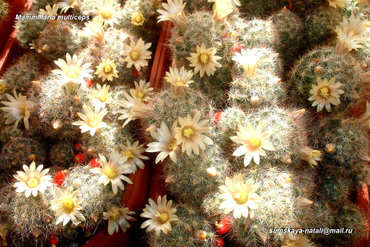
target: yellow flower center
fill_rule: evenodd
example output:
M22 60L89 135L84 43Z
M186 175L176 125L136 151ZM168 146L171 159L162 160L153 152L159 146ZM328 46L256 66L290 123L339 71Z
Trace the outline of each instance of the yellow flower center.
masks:
M177 79L176 85L179 86L183 86L184 84L181 80L180 76L179 78L178 76Z
M153 216L157 217L162 224L166 223L169 219L169 214L165 212L166 213L160 213L158 212Z
M104 68L104 72L106 73L110 73L114 70L113 69L111 65L105 65Z
M186 138L190 138L193 133L194 135L194 131L193 129L189 127L185 127L182 132L183 136L188 137Z
M102 15L103 19L108 20L112 18L112 14L109 10L105 10L101 12L101 17Z
M319 91L319 95L324 98L328 98L330 94L329 94L330 92L328 87L326 86L324 86L320 88Z
M109 179L113 179L116 175L116 173L112 170L114 169L109 168L105 168L104 173L105 176Z
M138 98L143 99L145 96L146 95L142 92L138 92L137 94Z
M89 126L94 128L98 126L100 122L98 119L93 119L91 120L89 125L91 125Z
M260 138L256 137L251 139L251 143L253 147L257 148L261 146L261 142Z
M73 79L77 79L78 77L78 76L73 70L71 71L67 74L67 76L68 78Z
M177 143L177 141L175 140L171 142L168 146L169 150L173 150Z
M134 52L134 51L130 53L130 55L131 59L135 61L136 60L138 59L139 55L139 53L138 52Z
M27 186L30 188L34 188L38 186L39 184L38 180L33 177L31 177L27 182Z
M206 239L206 235L204 234L198 236L200 237L200 238L204 240Z
M200 62L204 64L207 64L209 59L209 55L206 53L202 53L199 58L200 58Z
M120 215L120 214L119 210L116 210L112 216L111 216L115 221Z
M234 197L233 197L237 204L242 205L243 205L248 201L249 195L248 191L244 190L234 195Z
M26 106L27 105L24 104L20 105L20 112L24 117L26 113Z
M134 157L133 153L129 150L126 150L124 154L126 156L130 158L133 158Z
M0 93L4 93L6 91L6 87L5 84L0 82Z
M108 98L108 94L106 93L102 93L99 95L99 99L101 102L105 102Z
M67 209L72 210L70 209L74 208L74 203L72 199L70 198L64 200L64 205Z

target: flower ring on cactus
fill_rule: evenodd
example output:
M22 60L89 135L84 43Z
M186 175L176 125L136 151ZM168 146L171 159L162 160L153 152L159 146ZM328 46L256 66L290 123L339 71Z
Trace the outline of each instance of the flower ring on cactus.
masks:
M73 188L69 187L63 191L59 188L55 186L55 190L57 193L58 199L51 201L51 205L50 209L55 211L57 218L56 225L63 221L63 227L71 220L74 225L78 225L80 223L78 220L84 221L85 217L78 211L83 209L80 204L83 200L77 198L79 191L78 189L72 193Z
M119 77L117 73L116 66L114 62L108 58L106 59L102 59L102 62L96 67L97 71L94 73L100 78L102 78L103 83L105 80L112 81L114 76L115 77L117 78Z
M92 102L95 108L98 109L103 109L105 108L107 103L111 101L111 97L112 93L109 93L110 86L105 84L104 84L102 88L99 84L96 85L97 89L98 90L92 90L91 93L90 97L92 98Z
M104 23L104 27L108 29L108 26L114 26L114 24L119 24L118 19L122 18L122 13L120 8L120 4L113 0L99 0L95 1L96 5L96 9L92 13L101 17Z
M329 113L331 110L331 104L335 105L339 105L340 103L339 95L344 93L344 91L340 89L339 88L343 85L340 83L335 83L335 77L331 78L329 82L328 81L326 77L323 81L321 78L317 77L317 85L312 85L312 90L311 88L310 93L312 96L307 100L311 101L315 101L312 104L313 107L317 105L317 112L322 111L324 106Z
M213 145L213 141L208 137L202 134L207 133L211 131L212 127L207 126L209 122L208 120L200 120L201 114L198 110L192 118L189 113L186 118L179 117L178 122L179 120L180 127L175 128L176 133L175 138L182 147L182 152L186 152L189 157L193 151L198 156L200 148L203 152L206 147L204 144Z
M16 192L25 192L25 196L28 197L32 194L33 196L37 196L38 192L43 193L48 186L52 186L51 179L51 175L46 175L49 171L49 169L43 169L43 165L39 165L36 170L35 162L32 162L29 167L23 164L23 171L17 171L17 174L13 175L14 178L19 181L14 184L14 187L17 187Z
M171 67L169 68L170 72L166 72L166 77L164 77L165 80L171 84L172 88L176 91L181 91L185 88L190 86L188 85L194 82L194 81L189 79L192 79L193 73L191 70L187 71L186 72L184 66L182 66L180 70L176 68L172 69Z
M184 13L184 8L186 4L187 3L183 3L183 0L168 0L168 3L162 3L163 9L160 9L156 11L161 14L158 18L158 23L164 21L170 21L175 24L175 25L180 27L183 26L186 22L187 18Z
M150 158L141 154L145 151L145 147L144 149L143 144L139 146L139 141L134 142L132 146L130 142L130 141L127 140L127 145L125 146L121 144L119 147L122 156L127 158L126 159L125 164L126 164L130 165L133 173L137 172L137 167L144 169L144 162L141 160L147 160Z
M136 221L135 217L129 216L135 214L135 212L131 211L130 212L128 207L124 207L120 208L114 206L109 208L107 212L103 212L103 218L104 220L108 220L108 232L111 236L114 233L119 231L119 226L123 232L126 232L126 229L130 227L129 220L132 221Z
M124 44L124 49L121 54L127 57L123 60L128 63L127 64L127 68L131 68L133 64L135 66L136 70L140 71L141 67L149 66L148 65L148 59L151 59L151 56L152 52L147 50L151 47L152 43L149 43L145 44L145 42L140 38L136 44L135 43L132 39L130 45Z
M157 237L159 236L161 231L165 234L172 230L171 223L179 220L175 214L177 210L172 205L172 200L167 201L166 195L162 198L160 195L157 199L157 204L151 199L149 199L149 205L147 204L143 211L143 212L140 216L144 218L150 218L144 222L141 226L141 228L147 228L146 231L149 232L154 230Z
M162 162L168 155L173 162L177 162L177 156L176 152L177 152L179 146L175 137L176 132L175 129L177 126L177 119L172 125L170 130L164 122L161 122L160 128L156 130L158 131L152 130L150 132L151 136L158 142L152 142L146 145L149 147L146 150L146 152L159 152L155 160L156 164L161 161Z
M85 114L77 112L78 115L83 121L80 120L72 123L72 125L80 125L81 133L85 132L90 131L90 135L93 136L97 130L97 129L107 127L106 123L102 121L104 116L109 112L105 109L99 112L100 108L95 108L95 112L93 112L89 106L84 105L83 108Z
M135 88L136 89L130 89L130 94L132 95L136 95L138 99L139 99L143 102L147 102L152 94L153 88L151 87L149 81L148 84L145 80L141 80L140 79L139 84L135 81L134 80Z
M243 49L242 48L241 53L236 52L234 58L233 56L232 60L237 62L241 64L247 77L253 77L255 74L256 69L256 65L259 60L261 56L257 51L256 53L256 49Z
M16 129L17 125L18 125L19 121L23 119L24 125L28 130L29 128L29 121L30 113L34 107L34 103L26 100L26 96L22 96L21 93L18 96L14 88L14 97L8 94L6 94L6 96L9 101L9 102L4 101L0 101L6 106L1 108L5 113L5 117L6 119L5 124L10 124L14 122L14 127L12 128Z
M226 214L232 211L235 218L239 218L243 215L246 218L248 218L248 207L251 209L256 209L256 202L260 201L260 197L254 192L257 190L258 186L253 184L253 180L249 178L245 184L243 180L242 174L237 174L233 178L227 177L226 178L225 186L220 186L220 189L223 193L218 197L226 201L221 203L220 208L225 210Z
M75 83L80 83L80 84L84 82L85 78L92 78L91 72L92 74L93 70L91 69L87 69L90 67L91 63L86 63L82 66L83 58L79 59L75 53L72 58L67 52L66 56L66 60L60 59L56 61L54 61L55 64L61 68L59 69L54 69L52 72L57 75L58 75L62 76L59 78L62 83L66 83L70 81L74 82Z
M190 53L190 57L186 57L188 58L186 59L190 61L190 67L195 67L193 72L197 73L200 72L200 77L203 77L205 72L208 76L214 75L214 73L216 69L216 67L221 67L221 64L216 61L221 59L221 57L219 56L215 56L217 49L212 47L210 48L206 48L204 44L200 46L197 45L196 49L196 53Z
M230 138L233 141L237 143L244 144L239 147L234 151L233 156L240 156L245 155L244 160L244 166L248 166L253 158L254 162L259 165L260 161L260 156L266 156L265 151L261 148L268 150L276 150L272 146L270 142L264 139L266 139L273 133L269 131L261 133L264 123L261 121L256 130L255 130L249 122L247 126L247 131L243 126L239 124L238 129L237 135Z
M109 163L104 156L99 154L100 159L99 160L100 165L101 163L101 168L94 168L90 169L91 173L100 174L101 176L97 182L102 183L106 186L110 181L112 185L112 190L115 195L118 191L118 186L121 190L125 189L124 185L121 180L123 180L128 183L132 184L132 180L122 174L128 174L132 173L132 166L127 164L122 163L126 161L126 157L122 157L117 151L113 151L110 156Z

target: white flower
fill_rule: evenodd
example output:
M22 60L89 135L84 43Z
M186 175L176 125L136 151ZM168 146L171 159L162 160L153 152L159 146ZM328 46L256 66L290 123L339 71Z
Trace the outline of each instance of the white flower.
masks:
M202 134L208 132L212 130L212 127L207 127L209 120L204 120L200 121L201 114L198 110L194 115L193 118L188 114L186 118L179 117L179 121L180 127L175 128L176 133L175 137L178 142L182 147L182 152L186 152L189 157L193 151L197 156L199 153L199 148L204 151L206 147L204 144L213 145L213 141L208 137Z
M313 149L307 146L303 146L305 147L300 148L299 152L300 158L308 162L311 167L313 168L318 165L317 161L321 161L321 151L317 150L313 150Z
M101 174L101 176L97 182L105 184L112 183L112 190L115 195L118 191L118 186L122 190L124 190L124 185L121 180L123 180L128 183L132 184L132 180L122 174L127 174L132 173L132 166L128 165L122 163L125 162L125 157L120 156L118 152L113 151L108 162L104 156L99 154L99 163L101 164L101 168L94 168L89 170L96 174Z
M85 114L77 112L78 115L83 121L80 120L72 123L72 125L80 125L81 133L85 132L90 131L90 135L93 136L97 130L97 129L107 127L106 123L102 121L104 116L109 112L105 109L99 112L100 108L95 108L95 112L93 112L89 106L84 105L83 108Z
M337 35L337 40L336 49L341 53L346 53L354 49L357 50L357 48L362 48L363 46L361 43L367 42L364 38L357 35L355 35L353 31L348 31L346 27L340 28L338 25L336 29Z
M241 53L235 53L235 56L231 59L241 64L247 77L252 77L255 75L256 65L261 55L254 49L243 49L242 48Z
M213 8L213 19L217 21L221 21L225 19L229 14L233 12L234 8L233 9L233 4L229 1L231 0L215 0L215 2Z
M120 4L119 4L113 0L98 0L94 3L96 3L96 10L93 11L94 14L101 16L104 23L104 27L107 29L108 25L112 26L119 23L117 19L118 17L118 19L122 18L122 13L120 9Z
M126 100L122 100L117 103L123 107L125 108L117 111L117 113L121 113L122 115L118 117L118 120L121 120L126 119L122 127L123 127L129 123L130 121L138 119L144 119L149 118L148 113L151 109L151 107L142 102L136 95L131 95L131 96L125 92L123 92L124 96L125 96Z
M61 13L66 12L70 9L68 8L73 8L78 9L82 6L82 2L79 0L63 0L63 1L58 3L58 4L61 9Z
M72 58L67 52L66 56L66 60L60 59L56 61L53 62L61 68L62 69L54 69L52 72L57 75L61 75L60 79L62 83L66 83L70 81L74 82L75 83L83 83L85 78L92 78L92 77L91 73L94 71L90 69L86 69L92 64L90 63L86 63L82 66L83 58L79 59L75 53Z
M346 28L348 32L353 32L354 35L361 36L369 32L369 28L367 25L368 20L365 20L367 19L361 21L360 17L357 18L352 14L350 18L349 19L344 17L343 18L343 22L342 22L339 24L343 29Z
M190 57L186 59L190 61L190 67L195 67L193 72L197 73L200 72L200 77L203 77L205 72L208 76L209 76L213 75L216 69L216 67L221 67L221 65L216 61L221 59L221 57L215 55L217 51L218 50L212 47L207 49L203 43L199 48L198 44L196 48L197 53L190 53Z
M85 27L86 26L83 30L87 33L87 35L91 36L95 38L100 42L102 42L104 39L105 32L103 26L103 18L100 16L96 16L92 21L85 23Z
M317 104L317 112L322 111L324 106L329 113L331 110L331 104L334 105L339 105L340 103L339 95L344 93L344 91L340 89L339 88L343 85L340 83L335 83L335 79L336 78L332 77L329 82L326 77L323 81L321 78L317 77L317 85L312 85L312 90L311 88L310 93L312 96L307 100L312 101L314 101L312 105L312 106L316 106Z
M272 133L268 131L268 132L261 133L264 124L262 121L258 126L256 131L249 122L247 126L247 131L243 126L239 124L238 129L237 135L230 138L233 141L237 143L244 144L239 147L234 151L233 156L240 156L245 155L244 160L244 166L248 166L253 158L255 163L258 164L260 163L260 156L266 156L265 151L261 149L274 150L270 142L264 139L269 137Z
M133 13L131 16L131 23L137 26L143 26L145 19L142 14L141 11L140 11Z
M177 162L177 157L176 153L178 149L179 146L175 137L176 132L175 129L177 126L177 121L175 121L172 125L170 130L164 122L161 123L161 127L157 131L150 131L151 135L157 142L152 142L146 145L149 147L145 150L148 152L159 152L159 153L156 158L155 162L157 163L164 160L168 155L173 162Z
M16 182L13 186L17 188L16 192L25 192L25 197L29 197L31 194L36 197L39 190L43 194L48 186L52 186L51 179L51 175L46 175L49 171L49 169L43 169L43 165L39 165L36 170L35 162L32 162L29 167L23 164L23 169L25 172L21 171L17 171L17 174L13 175L19 182Z
M26 101L26 96L22 96L21 93L18 96L14 88L14 97L8 94L6 94L6 96L9 101L9 102L4 101L0 101L7 107L1 107L2 110L6 113L5 116L6 119L5 124L10 124L14 122L14 129L16 128L19 122L22 118L24 122L24 126L28 129L29 129L29 121L30 113L32 110L34 106L33 102L29 101Z
M249 178L245 184L243 180L242 174L238 174L232 178L226 176L225 186L220 186L220 189L223 193L218 197L221 199L226 200L221 203L220 208L225 209L225 213L229 213L229 212L233 211L233 216L236 218L241 218L242 214L246 218L248 218L248 208L252 209L256 209L256 202L260 200L259 196L255 192L259 186L253 184L253 180Z
M109 93L110 86L105 84L104 84L102 88L99 84L96 85L97 89L98 90L92 90L91 93L92 102L95 107L95 109L102 109L106 107L106 105L110 100L112 93Z
M64 191L57 187L55 187L58 197L58 199L51 201L51 205L50 209L55 211L57 218L56 225L63 221L63 227L71 220L73 224L77 225L80 223L77 219L84 221L85 217L77 210L81 210L83 208L79 205L83 200L77 198L79 191L78 189L72 193L73 188L69 187Z
M241 4L239 0L233 0L233 2L232 3L237 6L241 6ZM215 0L209 0L206 2L215 2ZM228 0L230 1L232 0Z
M131 68L133 64L135 66L136 70L140 71L141 67L148 66L148 62L147 59L151 59L151 56L152 52L147 50L151 47L151 43L144 44L146 43L140 38L137 43L136 45L132 39L130 45L124 44L122 54L126 56L125 60L123 61L128 62L127 67L127 68Z
M44 9L40 9L39 12L40 15L54 16L57 15L57 10L58 12L59 6L56 4L55 3L52 7L49 5L48 4L45 8L45 11Z
M102 78L103 82L106 80L111 81L113 80L113 76L114 77L118 78L119 77L117 73L116 66L114 62L114 60L110 60L109 58L105 59L102 59L102 62L96 67L97 69L98 70L94 73L100 78Z
M329 6L333 7L334 8L344 8L347 1L345 0L328 0L329 2Z
M185 69L183 65L180 70L176 68L172 69L170 66L170 72L166 72L166 77L164 77L165 80L170 83L175 90L179 90L180 91L184 88L189 87L189 84L193 83L193 81L189 79L191 79L193 75L193 72L189 70L190 71L185 71Z
M168 3L162 3L163 9L156 10L162 15L158 16L158 22L166 21L167 20L173 22L175 25L180 26L184 25L187 19L184 13L184 8L186 4L187 3L183 3L183 0L177 0L171 1L173 0L168 0Z
M141 80L140 79L139 84L135 81L135 89L130 89L130 94L132 95L136 95L137 98L144 102L147 102L152 94L152 92L153 88L150 87L150 83L148 82L147 84L145 80Z
M144 218L150 218L147 220L141 225L141 228L147 228L146 231L149 232L155 230L157 236L159 236L161 231L166 234L172 230L171 222L178 221L178 218L175 214L177 210L172 205L172 200L167 201L166 194L162 199L160 195L157 199L157 204L151 199L148 200L150 205L146 204L146 206L143 210L143 212L140 216Z
M136 213L132 211L129 211L129 208L125 207L120 208L116 207L110 207L107 212L103 212L103 219L105 220L109 220L108 225L108 232L111 236L114 233L119 231L119 227L121 228L123 232L126 232L126 229L130 227L128 220L135 221L136 221L136 219L129 215L132 215Z
M139 146L139 141L134 142L133 146L127 139L127 145L125 146L121 144L119 147L121 151L122 156L127 158L125 162L125 164L127 164L131 166L133 173L137 172L137 167L144 169L144 164L142 160L147 160L150 158L141 154L146 150L143 146L143 144Z

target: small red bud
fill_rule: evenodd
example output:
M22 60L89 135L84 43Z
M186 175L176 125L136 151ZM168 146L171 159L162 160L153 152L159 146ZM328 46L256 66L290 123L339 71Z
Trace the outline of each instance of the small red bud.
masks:
M100 159L99 158L96 158L92 159L89 163L90 168L93 168L100 167L101 164L99 162Z
M85 158L83 154L79 153L80 154L75 155L74 160L76 163L83 163L85 160Z

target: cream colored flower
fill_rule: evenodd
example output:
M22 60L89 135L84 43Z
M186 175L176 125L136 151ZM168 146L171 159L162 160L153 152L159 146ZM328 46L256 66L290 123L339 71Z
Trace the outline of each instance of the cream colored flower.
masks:
M321 161L321 151L315 150L307 146L305 146L301 148L299 154L301 159L302 159L308 162L311 167L313 168L318 165L317 161Z
M367 19L361 21L360 17L357 18L352 14L350 18L343 17L343 22L342 22L339 24L342 28L343 30L345 27L348 32L353 32L353 35L362 37L361 36L369 32L369 28L367 25L368 20L365 20Z
M78 9L83 5L81 1L79 0L64 0L58 3L59 8L61 8L61 13L67 12L70 8Z
M249 122L247 126L247 131L243 126L239 124L238 129L237 135L230 138L233 141L237 143L244 144L239 147L234 151L233 156L240 156L245 155L244 160L244 166L248 166L253 158L254 162L259 165L260 161L260 156L267 156L263 149L270 150L274 150L270 142L266 140L272 134L270 131L261 133L264 123L261 121L256 130L255 130Z
M159 152L159 153L156 158L155 162L157 163L164 160L168 155L173 162L177 162L177 156L176 152L177 152L179 146L175 137L176 133L175 129L177 126L177 121L175 121L172 125L170 130L164 122L161 123L161 127L156 131L150 131L151 135L157 142L152 142L146 145L149 147L145 150L148 152Z
M255 50L257 49L243 49L242 48L241 53L235 53L235 56L231 59L241 64L247 77L252 77L255 75L256 65L259 60L261 55Z
M355 50L357 50L357 48L361 48L364 46L360 43L363 43L367 41L363 38L357 35L355 35L353 31L348 31L346 27L340 28L338 25L335 31L336 31L337 35L337 39L336 50L341 53L347 53L354 49Z
M186 152L189 157L193 151L197 156L199 153L199 148L204 151L206 147L204 144L213 145L213 141L208 137L202 134L208 132L212 130L212 127L207 127L209 120L204 120L200 121L201 114L198 110L192 118L189 113L186 118L179 117L179 121L180 127L175 128L176 133L175 138L182 147L182 152Z
M362 114L358 120L362 126L363 126L367 129L370 129L370 105L368 101L367 100L366 106L366 110L364 114Z
M99 43L100 42L103 42L105 34L104 28L103 27L104 23L103 22L103 18L100 16L96 16L92 21L85 23L85 28L83 29L87 34L88 35L97 39Z
M113 80L113 76L114 77L118 78L119 77L117 73L119 72L116 70L116 66L113 60L111 60L108 58L106 59L102 59L102 62L96 67L97 71L94 73L100 78L102 78L103 82L106 80L111 81Z
M100 128L108 127L107 126L107 125L103 120L104 116L109 112L105 109L101 110L103 111L98 111L100 110L99 108L95 108L95 112L93 112L91 108L88 106L84 105L83 108L85 114L77 112L78 115L83 121L80 120L72 123L72 125L80 125L81 133L83 133L89 131L91 136L94 136L95 132Z
M329 113L331 110L331 104L334 105L339 105L340 103L340 94L342 94L345 92L343 90L339 89L342 85L341 83L335 83L335 77L331 78L329 82L328 81L326 77L323 81L321 78L317 77L317 85L312 85L312 90L311 88L310 93L312 96L307 100L312 101L314 101L312 105L313 107L317 105L317 112L322 111L324 106Z
M44 9L40 9L39 12L40 15L55 16L57 15L57 10L58 12L59 6L56 4L55 3L52 7L49 5L48 4L45 8L45 11Z
M212 47L207 49L203 43L200 47L198 45L196 48L197 53L190 53L190 57L186 58L190 61L190 67L195 67L193 72L197 73L200 72L200 77L203 77L204 73L205 73L209 76L213 75L216 69L216 67L221 67L221 65L216 61L221 59L221 57L215 55L217 51L218 50Z
M112 93L109 93L110 86L105 84L104 84L102 88L98 83L97 86L97 90L92 90L91 93L92 102L96 110L97 109L103 109L105 108L107 103L110 101Z
M178 217L175 214L177 210L172 205L172 200L167 201L166 194L162 199L160 195L157 199L157 204L151 199L149 199L149 205L147 204L143 211L143 212L140 216L144 218L150 218L141 225L141 228L147 228L146 231L149 232L155 230L157 236L159 236L161 231L165 234L172 230L171 222L178 221Z
M53 62L61 68L62 69L54 69L52 72L57 75L61 76L60 80L62 83L66 83L70 81L74 82L75 83L83 83L86 77L87 78L92 78L92 77L91 73L94 71L90 69L86 69L90 67L91 63L86 63L82 66L83 58L79 59L75 53L72 58L67 52L66 56L66 60L60 59L56 61Z
M152 94L153 88L150 87L150 83L148 82L147 84L145 80L141 80L140 79L139 84L135 81L135 89L130 89L130 94L132 95L136 95L137 98L144 102L147 102Z
M105 29L106 28L107 28L109 24L110 26L114 26L114 24L119 24L118 19L122 18L122 13L120 8L120 4L113 0L97 0L96 3L96 9L92 13L98 16L101 16L104 24Z
M108 233L111 235L116 232L119 232L119 227L121 228L123 232L126 232L126 229L130 227L130 225L128 221L136 221L136 219L131 216L129 216L135 214L135 212L131 211L130 212L128 207L117 208L119 207L110 207L107 212L103 212L103 219L105 220L109 220L108 225Z
M347 1L345 0L328 0L329 4L329 6L333 7L334 8L344 8Z
M233 9L233 4L229 1L231 0L215 0L215 2L213 6L213 19L217 21L221 21L225 19L229 14L233 12L234 8Z
M121 113L122 115L118 117L118 120L122 120L126 119L125 123L124 121L122 128L123 127L129 123L130 121L138 119L145 119L149 117L148 114L151 109L151 107L142 102L136 95L131 95L131 96L125 92L123 92L124 96L127 99L125 100L118 101L118 104L124 108L119 110L118 109L117 113Z
M251 209L256 209L256 204L260 199L258 195L254 192L257 190L258 186L253 184L253 180L249 178L245 184L243 180L242 174L237 174L233 178L227 177L226 178L225 186L220 186L220 189L223 193L218 197L221 199L226 200L221 203L220 208L225 209L225 213L229 213L229 212L233 211L233 216L236 218L241 218L242 214L246 218L248 218L248 207Z
M132 173L132 169L131 165L122 164L125 162L125 157L122 157L118 152L114 151L110 155L109 163L104 156L99 154L99 163L101 164L101 168L94 168L90 169L91 172L97 174L101 174L101 176L97 182L102 183L106 186L109 183L111 183L113 192L115 195L118 191L118 186L122 190L124 190L124 185L121 180L123 180L128 183L132 184L131 179L122 174L128 174Z
M43 45L39 44L36 40L36 42L33 42L29 43L30 49L30 50L34 50L41 54L44 51L49 51L50 49L49 45L45 44Z
M142 11L138 11L134 13L131 16L131 23L137 26L143 26L145 19L141 12Z
M186 4L187 3L183 3L183 0L168 0L168 3L162 3L163 9L156 10L162 15L158 16L158 23L167 20L172 22L177 26L183 26L186 22L187 18L184 13L184 8Z
M194 82L193 81L189 79L191 79L193 75L193 72L189 70L190 71L185 71L185 69L183 65L180 70L176 68L172 69L170 66L170 72L166 72L166 77L164 77L165 80L171 84L175 91L176 90L181 91L185 88L190 86L188 85Z
M299 234L296 239L287 239L285 242L281 247L315 247L318 245L316 245L308 239L305 235L301 234Z
M29 121L30 113L34 107L34 103L26 100L26 96L22 96L21 93L17 96L15 89L13 90L14 97L8 94L6 94L6 96L9 101L9 102L4 101L0 101L6 106L1 108L5 113L5 117L6 119L5 124L10 124L14 122L14 128L15 130L19 122L23 119L24 125L28 130L29 128Z
M139 141L134 142L133 146L127 139L127 143L125 147L122 143L119 147L121 152L121 156L126 157L125 165L126 164L127 164L131 166L133 173L137 172L137 167L144 169L144 164L142 160L147 160L150 158L141 154L145 151L145 147L144 149L143 144L139 146Z
M151 47L151 43L149 43L145 44L143 40L140 38L137 43L136 45L132 39L130 45L124 44L124 51L121 53L127 57L123 61L128 62L127 67L127 68L131 68L133 64L135 66L136 70L140 71L141 67L143 67L148 66L148 62L147 59L151 59L151 56L152 52L147 50Z
M51 201L51 205L50 209L55 211L57 218L56 225L63 221L63 227L71 220L74 225L78 225L80 223L78 219L84 222L85 218L78 210L80 210L83 208L79 205L83 200L77 198L79 191L78 189L72 193L73 188L69 187L64 191L57 187L54 187L57 193L58 199Z
M38 192L44 193L46 188L49 186L52 186L51 179L51 175L46 175L49 171L49 169L43 169L43 165L39 165L36 170L35 162L32 162L29 167L23 164L23 171L17 171L17 174L13 175L19 182L16 182L13 186L17 188L16 192L25 192L25 196L28 197L32 194L33 196L37 196Z

